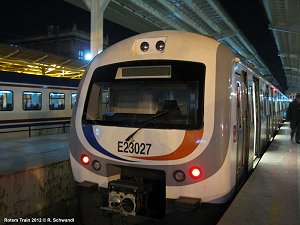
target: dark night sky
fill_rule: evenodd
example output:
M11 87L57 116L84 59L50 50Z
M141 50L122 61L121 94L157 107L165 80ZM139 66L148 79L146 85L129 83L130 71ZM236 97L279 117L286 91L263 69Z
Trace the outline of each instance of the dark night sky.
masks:
M0 3L0 37L6 33L23 36L28 36L36 34L45 34L47 30L47 25L60 25L61 29L70 29L76 22L78 30L84 30L89 32L90 28L90 16L89 12L83 10L61 0L2 0ZM287 89L286 80L282 66L273 36L270 30L268 30L268 21L261 1L257 0L247 1L247 7L245 7L246 1L226 0L219 0L221 4L231 17L238 27L252 44L278 81L283 89ZM125 38L133 35L136 33L106 20L104 22L104 33L109 35L110 45Z
M59 25L62 30L67 29L71 29L75 22L79 30L90 31L90 13L61 0L0 0L0 21L4 21L0 23L0 35L4 33L8 33L17 35L21 37L24 36L30 36L36 34L47 34L47 25ZM107 20L104 20L104 33L109 34L110 44L112 44L123 39L136 34L136 33Z

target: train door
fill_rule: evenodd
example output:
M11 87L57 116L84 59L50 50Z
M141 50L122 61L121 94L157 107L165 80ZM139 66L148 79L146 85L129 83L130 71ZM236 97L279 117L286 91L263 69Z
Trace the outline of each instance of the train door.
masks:
M270 90L269 94L270 92L269 102L270 112L269 117L270 115L270 128L269 139L270 141L272 137L274 132L275 116L275 112L274 108L275 104L275 97L273 89L270 86Z
M265 109L265 85L260 82L260 115L261 121L260 126L261 124L260 131L260 147L259 145L261 156L263 153L263 149L266 141L267 127L267 123Z
M254 78L253 79L253 93L254 111L254 124L255 128L254 141L254 160L256 160L258 156L259 158L260 156L259 150L260 148L260 143L261 125L261 109L260 100L259 87L259 83L258 79Z
M258 157L260 157L260 155L259 151L260 147L261 125L261 110L260 101L259 84L259 80L255 78L253 78L253 92L254 110L254 114L255 130L254 149L254 160Z
M248 94L247 77L247 73L243 71L241 75L236 73L236 79L237 101L237 138L237 180L240 181L244 176L248 170L249 145L249 127L247 110L248 104Z

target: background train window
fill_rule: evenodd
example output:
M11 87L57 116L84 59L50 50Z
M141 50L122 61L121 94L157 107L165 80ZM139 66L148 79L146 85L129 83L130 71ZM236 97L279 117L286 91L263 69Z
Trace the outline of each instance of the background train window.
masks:
M74 107L76 102L76 98L77 94L76 93L72 93L71 96L71 107L73 110L73 106Z
M65 94L63 93L58 93L50 92L49 97L49 109L52 110L64 110L65 108Z
M42 93L40 92L23 92L23 110L41 110L42 104Z
M13 109L13 93L12 91L2 90L0 92L0 111L12 111Z

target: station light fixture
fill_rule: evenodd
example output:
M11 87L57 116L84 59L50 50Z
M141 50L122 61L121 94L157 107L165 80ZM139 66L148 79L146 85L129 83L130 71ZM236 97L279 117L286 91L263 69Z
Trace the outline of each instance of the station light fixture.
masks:
M86 53L84 56L84 60L89 61L92 59L92 54L90 53Z

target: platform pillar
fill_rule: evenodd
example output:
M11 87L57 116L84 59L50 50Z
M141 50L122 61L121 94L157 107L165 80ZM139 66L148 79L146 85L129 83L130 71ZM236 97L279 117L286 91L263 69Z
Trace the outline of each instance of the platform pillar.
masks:
M110 1L111 0L84 0L85 3L90 10L91 14L91 22L90 43L90 48L92 56L93 57L99 53L102 52L103 48L103 41L104 43L103 36L103 26L104 12Z

